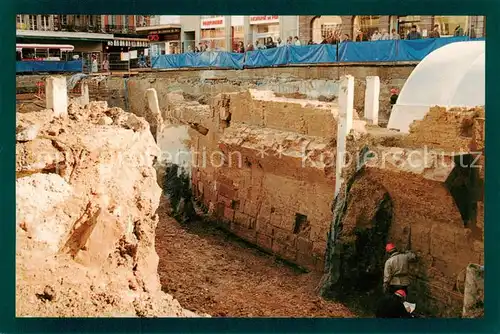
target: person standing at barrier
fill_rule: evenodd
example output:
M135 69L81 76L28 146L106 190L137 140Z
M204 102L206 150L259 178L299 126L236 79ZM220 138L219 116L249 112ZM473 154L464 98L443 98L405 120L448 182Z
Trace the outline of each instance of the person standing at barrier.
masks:
M392 40L398 40L400 39L400 35L397 32L395 28L394 27L391 31L390 38Z
M296 37L295 35L293 45L296 46L301 46L301 43L297 35Z
M238 44L236 51L238 53L245 53L245 49L244 45L242 41L241 40Z
M281 47L285 46L285 44L282 40L281 37L278 37L277 40L277 47Z
M467 33L468 37L471 38L477 38L476 31L474 26L473 23L470 27L470 29Z
M390 40L390 36L387 30L385 29L383 29L382 32L380 39L381 40Z
M266 47L263 43L262 45L257 39L255 43L255 47L257 50L261 50L266 49Z
M412 40L421 39L422 37L420 33L420 32L417 31L417 27L416 25L412 25L411 30L408 34L407 36L407 40Z
M377 41L381 39L381 35L378 30L375 30L372 36L371 37L371 41Z
M386 252L389 256L385 263L383 283L383 292L393 293L397 290L404 290L407 295L408 292L408 286L410 285L409 268L409 261L416 261L416 256L413 252L409 251L405 253L399 253L394 244L388 243L386 246Z
M429 38L440 38L439 27L439 25L437 24L435 24L433 29L429 34Z
M266 46L267 49L274 48L276 47L275 43L273 41L272 37L268 37L267 39Z

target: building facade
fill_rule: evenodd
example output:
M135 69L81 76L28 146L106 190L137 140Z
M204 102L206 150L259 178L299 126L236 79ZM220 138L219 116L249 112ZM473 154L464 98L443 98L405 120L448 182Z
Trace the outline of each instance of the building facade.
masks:
M148 40L137 34L136 27L146 26L150 24L149 16L133 15L17 15L16 34L16 39L18 43L32 44L70 44L74 46L74 52L89 52L101 54L104 52L109 52L110 46L114 48L119 47L121 51L132 48L148 48Z
M438 25L440 33L442 37L453 36L456 28L461 28L465 34L472 32L477 37L485 37L485 20L484 16L423 16L410 15L406 16L299 16L299 36L302 41L307 41L312 40L316 43L320 43L327 32L338 31L354 39L360 30L364 33L370 36L376 29L380 32L386 31L389 32L393 29L402 37L406 36L412 25L416 25L418 30L425 38L435 25Z
M182 30L181 35L181 39L184 52L197 47L201 44L206 44L211 49L217 50L232 51L236 50L238 43L243 41L244 45L253 44L257 41L261 42L270 37L275 41L280 37L284 39L289 36L298 36L299 16L291 16L261 15L259 16L181 16L180 21Z

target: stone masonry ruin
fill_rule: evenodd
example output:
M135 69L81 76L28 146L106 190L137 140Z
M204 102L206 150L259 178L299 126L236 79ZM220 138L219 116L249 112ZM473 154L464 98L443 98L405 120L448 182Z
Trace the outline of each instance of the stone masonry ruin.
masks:
M85 272L91 296L100 295L95 277L110 278L121 269L123 280L113 283L113 291L127 290L133 276L140 288L126 293L136 306L126 312L140 316L146 314L140 303L155 305L148 315L169 313L173 299L159 292L154 245L155 214L161 187L169 199L169 213L179 221L205 220L234 234L261 249L309 271L324 273L317 292L326 298L343 298L341 292L363 291L372 297L381 286L385 242L392 241L400 250L410 249L418 254L418 261L412 268L413 286L410 297L423 313L453 317L461 313L464 298L462 288L457 282L464 279L465 269L470 263L484 265L484 190L484 108L458 109L431 108L424 118L413 123L408 135L384 128L386 119L380 89L387 89L387 82L377 76L367 75L364 80L346 74L332 80L314 79L302 83L282 81L224 80L221 74L210 71L189 71L185 78L155 79L150 75L126 79L126 106L130 114L101 102L91 102L86 105L70 99L67 118L57 118L51 109L35 113L17 113L20 130L26 131L27 124L38 124L38 135L28 141L18 141L18 207L20 198L27 202L17 210L28 212L29 197L21 197L20 190L53 192L67 193L67 197L49 205L60 208L53 213L38 207L36 213L55 219L47 229L60 231L54 245L42 247L44 254L58 258L46 268L65 268ZM109 78L93 87L89 79L90 100L99 98L105 86L109 105L123 105L123 80ZM105 178L108 199L92 201L100 195L90 176L106 169L118 176L117 167L130 174L128 185L120 184L116 178ZM99 163L124 148L131 160L128 167ZM29 152L47 148L60 155L56 159L32 162ZM23 238L21 245L45 241L25 236L29 218L18 218L18 238ZM38 190L35 178L57 177L62 189L56 190L49 184ZM24 266L25 277L33 271L29 257L18 254L18 266ZM83 219L66 217L64 207L71 202ZM131 212L114 217L114 203L132 207ZM105 234L111 238L107 247L92 246L92 234L96 243ZM125 307L125 301L113 295L112 312ZM138 169L133 163L147 150L151 153ZM461 158L469 166L473 162L482 168L462 168L459 163ZM70 259L59 260L58 248L70 254ZM60 309L38 310L36 314L56 314ZM49 134L71 143L68 150ZM41 281L33 291L42 295L45 282ZM30 298L27 288L19 288L23 298ZM135 194L127 196L124 186L136 190ZM174 307L178 315L194 314ZM108 207L109 223L101 218ZM56 166L67 174L53 173ZM34 314L24 308L19 314ZM91 270L97 262L106 264Z

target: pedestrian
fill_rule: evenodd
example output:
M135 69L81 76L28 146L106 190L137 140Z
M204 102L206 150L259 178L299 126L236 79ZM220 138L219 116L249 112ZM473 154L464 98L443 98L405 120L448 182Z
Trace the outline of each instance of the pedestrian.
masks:
M308 45L314 45L315 44L312 39L310 39L307 44Z
M380 40L382 36L381 35L378 30L377 28L372 35L371 37L371 41L376 41Z
M455 37L459 37L464 35L464 33L463 28L459 25L455 28L454 35Z
M238 46L236 52L239 53L245 53L245 49L244 44L241 40L238 44Z
M422 37L420 33L420 32L417 31L417 27L416 25L412 25L411 30L408 34L407 36L407 40L412 40L421 39Z
M404 290L398 290L393 293L388 295L384 295L379 302L377 306L375 314L376 318L412 318L411 312L409 313L404 304L407 295Z
M256 50L254 48L254 45L251 43L250 42L247 46L246 50L249 52L252 51Z
M285 44L279 36L277 39L277 47L281 47L285 46Z
M435 24L433 29L429 34L429 38L440 38L439 27L439 25L437 24Z
M265 45L267 49L273 48L277 46L276 45L273 41L272 37L268 37Z
M293 45L293 40L292 36L289 36L287 39L286 44L290 46L291 45Z
M477 38L476 31L474 25L472 25L471 24L470 29L468 32L468 37L471 38Z
M380 39L381 40L390 40L390 36L387 30L385 29L383 29L382 32Z
M260 50L266 49L266 47L263 43L262 45L258 40L256 40L255 45L255 49Z
M394 27L391 31L390 39L393 40L398 40L400 39L400 35L397 33L395 28Z
M407 295L408 292L408 286L410 285L409 268L409 261L416 261L416 255L410 251L403 253L398 252L398 251L394 244L388 243L386 246L386 251L389 257L385 262L383 284L383 291L391 294L398 290L404 290Z
M301 46L301 43L297 35L296 37L295 35L293 45L296 46Z
M109 62L107 57L106 55L101 65L103 73L104 72L109 72Z

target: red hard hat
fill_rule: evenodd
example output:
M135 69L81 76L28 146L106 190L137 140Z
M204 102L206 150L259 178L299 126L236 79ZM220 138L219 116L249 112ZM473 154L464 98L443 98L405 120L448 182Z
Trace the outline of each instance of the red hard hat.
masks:
M397 295L401 297L406 298L406 292L404 290L400 289L401 290L398 290L394 293Z
M390 252L391 250L395 249L395 245L391 243L388 243L385 248L386 250L386 252Z

